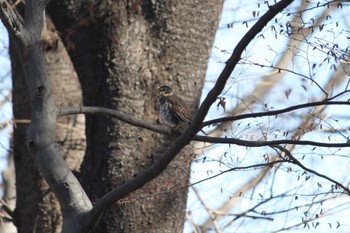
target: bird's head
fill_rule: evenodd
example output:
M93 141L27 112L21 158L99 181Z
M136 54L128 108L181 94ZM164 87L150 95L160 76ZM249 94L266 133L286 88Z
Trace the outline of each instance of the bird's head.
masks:
M158 92L160 95L161 96L170 96L174 95L174 93L172 89L168 86L160 86L162 87L158 88Z

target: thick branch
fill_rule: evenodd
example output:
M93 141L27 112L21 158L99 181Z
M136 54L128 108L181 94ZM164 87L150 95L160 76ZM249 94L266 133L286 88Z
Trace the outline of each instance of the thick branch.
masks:
M231 114L226 115L236 115L244 112L248 110L247 106L253 106L258 99L263 99L264 96L266 96L274 85L275 84L281 81L283 76L284 76L284 72L275 72L268 74L266 74L256 80L260 80L256 85L254 89L242 100L240 102L236 107L231 110ZM301 39L296 40L294 39L300 37L304 38L309 36L312 30L303 30L298 33L293 34L293 37L289 38L288 42L286 42L287 46L278 60L276 64L277 67L286 68L289 66L290 62L293 57L295 52L301 45ZM208 134L211 135L221 135L222 133L221 129L226 127L229 122L219 125ZM295 25L295 28L301 28L300 16L294 15L289 22L293 22L293 25ZM297 10L298 12L306 8L310 4L303 0ZM323 11L324 18L327 14ZM318 19L315 23L320 23Z
M114 110L101 107L86 107L83 106L79 107L75 107L63 108L59 110L59 117L75 114L103 114L111 116L117 119L134 126L151 130L152 131L165 134L169 134L172 132L161 126L151 124L133 117L120 112ZM260 117L267 116L274 116L280 114L289 112L300 109L319 106L326 105L349 105L350 107L350 102L346 101L320 101L316 102L312 102L293 106L282 109L270 111L244 114L219 118L212 120L204 122L201 127L203 127L223 122L242 120L243 119Z
M254 37L262 30L267 23L271 20L282 10L290 4L294 0L283 0L271 7L248 32L241 40L238 44L231 57L227 62L225 67L218 79L213 89L208 94L196 115L195 115L192 123L188 129L179 137L173 143L161 156L160 160L156 161L151 167L140 173L133 179L125 183L112 191L108 193L97 202L92 212L87 218L87 224L91 226L98 218L103 211L111 205L131 192L140 188L148 182L152 180L162 172L181 150L185 146L189 143L200 129L203 121L211 105L216 101L217 97L223 89L230 75L241 57L241 54Z
M226 61L226 65L224 69L220 75L215 85L208 94L201 106L193 121L193 125L198 128L203 121L208 111L210 106L215 102L225 86L227 81L235 67L241 58L242 53L246 48L250 42L265 26L268 22L272 20L278 13L289 5L294 0L282 0L269 8L269 9L257 22L245 35L240 41L235 48L230 58Z
M48 1L44 0L27 0L25 4L25 17L24 30L20 37L21 45L20 49L25 70L26 79L30 95L31 111L31 122L27 132L27 144L29 151L34 157L44 177L60 202L63 218L63 228L62 232L76 232L81 226L77 220L82 215L92 209L92 204L76 178L69 169L60 153L55 140L56 132L56 124L57 110L55 105L51 87L46 70L43 52L41 48L40 43L43 21L43 12Z
M86 107L80 106L82 107L77 107L63 108L59 110L59 116L63 116L75 114L102 114L110 116L129 124L138 127L151 130L152 131L165 134L171 134L171 131L163 126L151 124L144 121L114 110L101 107Z
M7 0L0 0L0 17L4 25L11 36L17 40L21 41L22 34L25 30L23 24L11 5Z
M326 143L311 141L296 140L292 140L284 139L286 140L263 141L251 141L232 138L211 137L205 136L195 136L192 140L197 141L212 143L225 144L232 144L241 146L252 147L260 147L278 145L282 144L301 145L305 145L323 147L350 147L350 145L348 142L344 143ZM73 114L103 114L111 116L117 119L134 126L142 128L148 129L155 132L165 134L171 134L171 130L159 125L155 125L138 119L115 110L99 107L72 107L70 108L64 108L59 110L59 116L63 116ZM294 110L309 107L325 105L349 105L349 102L343 101L335 101L331 102L316 102L298 105L283 109L279 110L264 112L247 114L237 115L239 116L226 117L204 122L203 125L209 125L215 123L226 121L230 121L249 118L252 117L257 117L275 115L282 113L288 112Z

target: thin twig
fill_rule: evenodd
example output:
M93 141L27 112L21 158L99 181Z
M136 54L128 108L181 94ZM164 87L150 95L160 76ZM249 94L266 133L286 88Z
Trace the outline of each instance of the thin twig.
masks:
M222 232L219 228L215 220L216 217L212 210L207 206L205 202L200 195L197 190L194 186L191 186L192 189L201 203L202 205L205 209L210 217L211 220L215 230L215 232L220 233Z
M325 175L319 173L314 170L311 169L306 167L291 154L290 151L285 148L281 146L275 145L277 146L271 146L272 148L276 148L285 153L288 157L290 161L294 164L298 165L298 166L306 171L316 175L329 181L335 184L340 187L346 192L350 195L350 190L342 184L339 182Z
M303 103L305 104L296 105L282 109L270 111L263 112L251 113L243 114L235 116L231 116L219 118L213 120L207 121L203 123L203 127L210 125L228 121L235 121L249 118L253 118L267 116L272 116L280 114L289 112L300 109L319 106L326 105L349 105L350 107L350 102L346 101L316 101L318 102Z
M63 108L58 111L58 116L62 117L63 116L82 113L87 114L103 114L111 116L124 122L137 127L148 129L155 132L165 134L171 134L172 132L169 128L159 125L155 125L114 110L100 107L85 107L77 107ZM223 144L233 144L242 146L257 147L271 146L281 144L304 145L323 147L350 147L350 143L346 142L344 143L325 143L312 141L294 140L285 140L263 141L251 141L232 138L227 138L203 136L196 136L192 138L195 141ZM236 116L226 117L204 122L203 125L207 125L225 121L229 121L249 118L252 117L257 117L275 115L298 109L302 108L325 105L349 105L349 102L345 101L337 101L327 102L319 101L321 102L316 102L298 105L283 109L274 111L246 114Z

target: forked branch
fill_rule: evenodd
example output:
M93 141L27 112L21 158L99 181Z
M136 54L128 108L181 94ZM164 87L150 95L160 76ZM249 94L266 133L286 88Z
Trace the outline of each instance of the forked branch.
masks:
M60 202L64 219L62 232L86 232L95 225L102 213L113 204L130 193L142 187L147 183L155 178L164 170L175 157L195 136L202 126L203 121L210 107L214 103L221 92L235 67L240 59L243 52L256 35L282 10L288 6L294 0L283 0L269 7L269 9L247 33L238 44L226 64L215 85L209 93L195 116L189 128L180 136L172 144L151 167L107 194L99 200L93 208L83 189L69 169L60 154L55 142L55 129L57 110L53 100L51 85L48 79L44 62L43 53L40 47L40 40L43 21L43 12L48 0L27 0L25 6L25 18L24 25L19 24L18 28L13 25L17 25L18 21L14 15L12 9L5 1L1 0L1 17L10 33L18 39L24 46L22 52L28 86L30 92L32 112L31 122L28 132L28 146L30 151L35 157L44 176Z
M185 146L191 141L200 129L204 119L210 107L216 100L223 89L232 72L240 59L243 52L256 35L264 28L266 24L274 18L278 13L289 5L294 0L282 0L269 8L269 9L247 33L240 41L236 47L232 55L226 63L226 65L219 77L215 85L211 90L201 105L190 126L182 135L178 137L170 147L162 154L160 159L154 163L151 167L140 173L136 177L120 186L108 193L97 202L91 213L87 222L91 223L95 222L103 211L111 205L131 192L142 187L144 185L155 178L162 172L181 150Z
M43 52L40 43L43 24L43 13L49 0L26 0L25 5L25 17L23 25L19 20L11 6L8 2L1 0L1 18L6 26L11 36L17 40L18 49L21 55L28 89L31 106L31 121L27 133L27 146L30 153L34 158L38 166L50 187L55 194L61 206L63 221L62 233L81 232L81 225L79 221L84 214L92 209L92 204L78 181L68 167L60 153L56 141L56 127L57 109L55 105L50 82L47 74Z

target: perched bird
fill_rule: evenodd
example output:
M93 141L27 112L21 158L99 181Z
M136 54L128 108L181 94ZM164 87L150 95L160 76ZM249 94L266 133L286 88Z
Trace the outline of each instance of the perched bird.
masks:
M165 124L171 127L174 131L178 132L182 132L184 130L190 125L192 116L188 107L184 101L174 93L174 91L168 86L161 86L158 90L160 96L159 100L160 106L160 115Z

